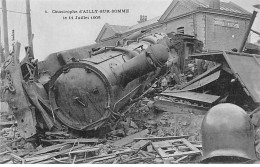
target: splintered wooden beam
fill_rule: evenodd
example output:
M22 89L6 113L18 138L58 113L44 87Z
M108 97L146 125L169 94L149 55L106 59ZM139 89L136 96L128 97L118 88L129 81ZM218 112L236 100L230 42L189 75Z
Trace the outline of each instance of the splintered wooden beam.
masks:
M24 159L19 156L15 154L12 154L11 152L10 156L11 156L13 161L15 162L13 163L18 163L25 164L25 159Z
M175 113L176 114L188 114L192 113L198 115L205 115L210 108L208 107L204 107L191 105L182 103L169 101L165 100L156 100L154 103L155 110L156 109L162 111Z
M113 145L114 146L121 147L130 143L134 141L135 138L145 137L149 132L149 130L147 129L144 130L139 132L132 135L126 137L114 142Z
M219 96L213 95L202 93L200 93L187 91L186 92L170 93L171 92L165 93L160 93L163 95L167 96L174 97L182 99L190 100L196 102L200 102L208 104L211 104L218 100L221 97Z
M101 158L93 160L87 163L89 164L93 164L93 163L101 161L110 159L115 158L116 158L116 155L112 155L110 156Z
M57 142L72 143L98 143L99 141L100 140L95 138L89 139L80 138L76 139L60 139L50 140L46 140L42 139L41 141L46 142Z
M41 154L45 153L59 149L64 146L68 145L68 143L64 143L60 144L54 145L47 147L46 147L32 154L30 157Z
M76 149L83 147L85 145L77 145L79 146L75 146L72 150L72 148L70 148L57 152L54 153L48 156L41 158L43 159L38 159L34 161L29 162L27 163L32 164L37 163L42 161L47 160L53 157L64 154Z
M148 140L141 140L137 142L130 148L135 149L142 149L147 146L152 142Z
M186 135L182 135L184 136L172 136L158 137L153 137L139 138L135 138L134 141L143 140L149 140L153 141L160 140L158 141L166 140L179 139L183 138L187 138L190 136Z

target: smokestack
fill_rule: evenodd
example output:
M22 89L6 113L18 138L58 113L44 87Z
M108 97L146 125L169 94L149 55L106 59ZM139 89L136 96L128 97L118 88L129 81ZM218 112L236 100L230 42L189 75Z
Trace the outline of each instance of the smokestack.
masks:
M209 0L209 8L211 8L215 9L220 10L220 0Z

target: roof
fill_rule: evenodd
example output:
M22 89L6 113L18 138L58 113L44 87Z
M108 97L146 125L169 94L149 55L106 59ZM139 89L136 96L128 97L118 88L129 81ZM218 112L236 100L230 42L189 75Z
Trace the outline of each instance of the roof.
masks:
M117 33L122 33L128 29L129 29L129 26L113 25L110 25L111 28Z
M220 7L221 10L225 10L229 11L234 12L245 14L247 14L251 15L252 13L249 12L238 5L232 2L227 3L221 2Z
M159 20L160 16L153 18L138 24L131 26L112 25L111 25L107 23L104 25L98 36L96 40L96 42L101 41L99 40L104 39L103 36L104 33L106 33L106 37L110 37L115 36L117 35L126 33L137 30L141 28L143 28L150 25L158 23L158 18Z
M128 28L125 32L127 32L137 29L148 26L149 25L151 25L157 23L160 17L160 16L153 18L138 24L132 26Z
M112 37L117 37L123 34L128 34L126 33L134 32L142 28L149 27L152 25L159 25L162 21L166 20L186 14L193 11L197 11L202 8L203 10L207 9L211 9L209 6L210 1L208 0L172 0L172 2L163 14L164 15L153 18L141 23L131 26L111 25L107 23L104 25L95 42L99 42L103 40L101 39L108 39ZM220 9L219 11L231 13L235 16L241 14L247 15L249 19L250 18L252 13L249 12L232 2L220 2ZM177 7L178 5L178 9L176 9Z
M115 36L122 33L129 28L129 26L113 25L111 25L107 23L105 23L105 24L102 28L97 38L96 37L96 42L98 42L103 39L109 38L110 37Z
M242 8L236 4L232 2L220 2L220 10L225 11L237 13L246 14L251 14L251 13ZM187 2L187 4L192 4L193 8L203 7L204 8L210 8L209 5L210 1L208 0L180 0L184 2L184 3Z
M161 17L160 20L165 20L174 10L174 9L176 6L181 4L181 5L186 7L190 11L195 11L199 9L199 8L206 9L213 9L211 8L210 7L210 1L208 0L173 0L169 7L167 9ZM232 2L220 2L220 12L227 12L235 14L239 14L250 15L253 14L249 12L236 4ZM214 10L216 10L215 8Z

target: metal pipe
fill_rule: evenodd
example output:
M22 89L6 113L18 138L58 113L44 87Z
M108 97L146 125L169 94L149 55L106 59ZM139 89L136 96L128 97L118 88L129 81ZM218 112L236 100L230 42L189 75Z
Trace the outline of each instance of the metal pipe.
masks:
M116 47L112 46L110 47L104 47L93 53L92 55L97 55L105 52L109 50L116 51L120 51L125 53L131 57L129 58L132 58L138 55L137 54L137 53L131 50L121 47Z
M26 0L26 7L27 19L27 23L28 39L28 44L30 48L30 57L31 55L33 59L34 58L33 45L33 41L32 43L33 38L32 31L31 19L30 10L30 0Z
M238 52L242 52L246 42L248 38L248 36L250 32L256 16L258 14L256 13L258 12L254 11L251 17L250 22L248 26L247 30L245 34L240 47L238 51Z
M260 36L260 32L256 31L252 29L251 30L251 31Z
M140 54L141 55L136 56L125 63L113 69L113 71L115 75L117 80L117 84L119 84L124 87L125 86L130 82L137 78L149 73L150 72L154 71L157 67L161 67L165 64L168 59L169 54L168 49L168 48L163 45L159 44L155 44L157 45L152 45L147 51Z
M2 5L3 21L3 25L4 41L4 46L5 54L5 58L6 60L9 55L9 48L8 33L8 29L7 16L6 1L7 0L2 0Z
M143 35L146 31L145 30L142 30L138 31L128 36L123 39L124 41L131 40L135 40Z

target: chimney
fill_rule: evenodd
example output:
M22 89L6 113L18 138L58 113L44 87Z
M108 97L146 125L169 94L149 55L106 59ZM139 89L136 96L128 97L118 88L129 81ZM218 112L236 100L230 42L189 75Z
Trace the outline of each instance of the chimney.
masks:
M144 16L144 21L147 21L147 16Z
M220 10L220 0L209 0L209 8L211 8L215 9Z
M140 15L140 20L137 22L140 23L147 21L147 16L143 15Z

